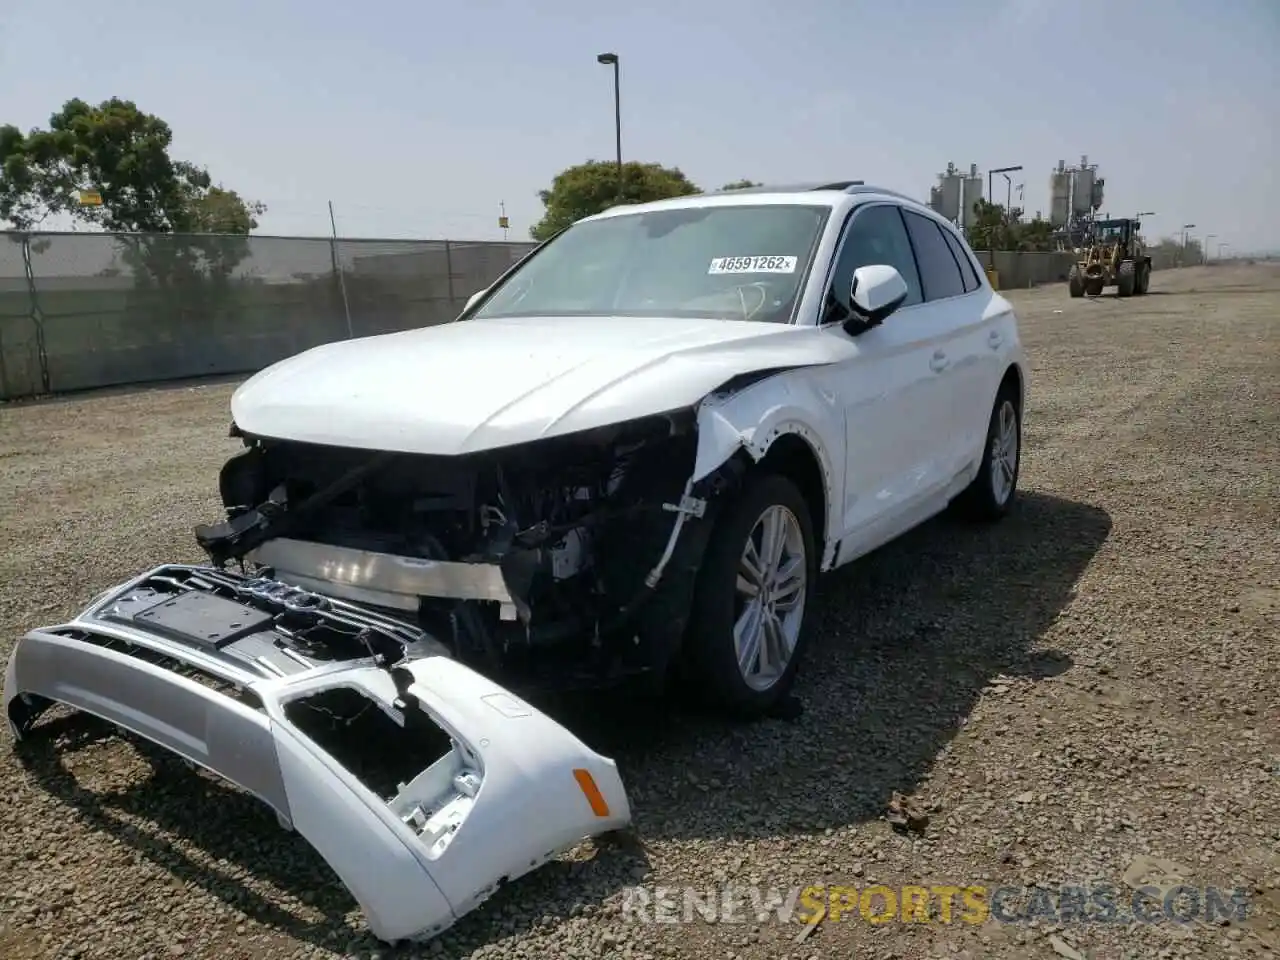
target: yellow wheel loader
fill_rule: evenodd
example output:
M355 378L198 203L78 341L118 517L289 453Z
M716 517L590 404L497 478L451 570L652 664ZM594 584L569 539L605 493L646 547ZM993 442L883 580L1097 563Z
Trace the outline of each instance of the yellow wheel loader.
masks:
M1138 233L1140 222L1133 219L1109 219L1094 222L1085 247L1077 249L1077 261L1068 272L1068 288L1071 297L1099 296L1107 286L1115 286L1118 297L1147 294L1149 288L1151 268L1151 259L1146 252L1145 244Z

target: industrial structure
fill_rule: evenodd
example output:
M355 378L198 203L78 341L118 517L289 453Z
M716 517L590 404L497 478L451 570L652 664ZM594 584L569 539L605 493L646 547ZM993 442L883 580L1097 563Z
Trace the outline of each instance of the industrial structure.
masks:
M1087 155L1082 155L1080 166L1068 168L1062 160L1050 177L1050 223L1054 231L1054 237L1060 249L1076 249L1084 246L1091 232L1094 219L1103 202L1105 179L1097 175L1097 164L1089 164Z
M1098 175L1098 164L1089 162L1088 155L1082 155L1078 166L1069 167L1062 160L1050 175L1049 221L1053 231L1053 243L1057 250L1079 250L1087 245L1104 198L1105 179ZM984 198L983 181L977 164L971 164L966 172L952 163L948 163L946 171L937 175L938 183L930 189L929 205L935 212L961 227L971 222L975 203ZM990 171L995 173L1022 168L1008 167Z
M976 164L971 164L968 173L957 169L955 163L948 163L946 171L938 175L938 185L931 188L929 205L937 213L962 227L971 220L973 208L977 201L983 199L982 179Z

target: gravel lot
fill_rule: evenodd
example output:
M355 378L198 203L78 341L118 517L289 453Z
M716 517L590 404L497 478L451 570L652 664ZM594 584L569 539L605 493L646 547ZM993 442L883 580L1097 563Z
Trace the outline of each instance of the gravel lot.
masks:
M984 531L942 518L828 580L819 638L798 691L806 710L800 719L736 727L648 707L578 706L572 723L587 740L618 757L633 801L641 844L592 844L516 883L437 942L392 952L368 937L359 912L319 858L252 800L79 716L54 720L24 759L0 747L0 957L394 957L1169 957L1280 956L1280 268L1262 265L1156 273L1148 299L1070 300L1062 286L1014 292L1034 372L1020 507L1003 525ZM190 525L215 514L215 470L236 445L225 437L230 384L100 394L0 408L0 652L23 630L71 615L97 592L159 561L195 558ZM947 884L1017 885L1116 884L1140 855L1175 861L1188 883L1246 889L1252 906L1243 924L884 923L827 920L800 943L798 923L640 924L622 916L623 889L632 886ZM920 832L896 833L884 817L893 792L913 795L930 820Z

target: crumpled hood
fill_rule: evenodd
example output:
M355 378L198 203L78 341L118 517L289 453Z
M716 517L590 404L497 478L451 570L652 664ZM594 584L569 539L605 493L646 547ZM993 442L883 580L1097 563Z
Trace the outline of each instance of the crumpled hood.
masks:
M273 365L245 382L231 398L232 416L242 431L257 436L355 448L427 454L457 454L479 451L582 430L691 405L735 375L769 368L828 363L832 358L833 340L817 328L710 319L538 317L463 321L408 331L323 345Z

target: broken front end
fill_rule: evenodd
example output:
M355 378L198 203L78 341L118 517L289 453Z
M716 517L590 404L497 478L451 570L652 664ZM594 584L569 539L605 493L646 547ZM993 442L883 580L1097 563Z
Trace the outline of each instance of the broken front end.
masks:
M596 686L636 675L663 675L680 647L709 521L709 501L736 471L732 460L694 485L696 438L691 414L660 417L478 454L446 457L337 448L250 437L219 475L226 520L195 529L210 564L162 566L106 593L70 623L31 631L17 643L7 666L3 701L15 739L24 739L50 705L65 703L148 739L259 797L321 853L363 907L373 934L387 941L433 936L510 881L582 840L629 824L630 807L615 765L521 698L518 690Z
M377 452L244 436L245 448L224 466L219 484L228 519L195 531L215 567L233 563L326 596L341 598L412 622L444 645L455 658L512 688L543 690L602 685L639 675L663 677L680 646L707 524L701 522L708 494L722 477L708 478L696 491L689 483L697 450L693 415L691 411L473 454L446 456Z

